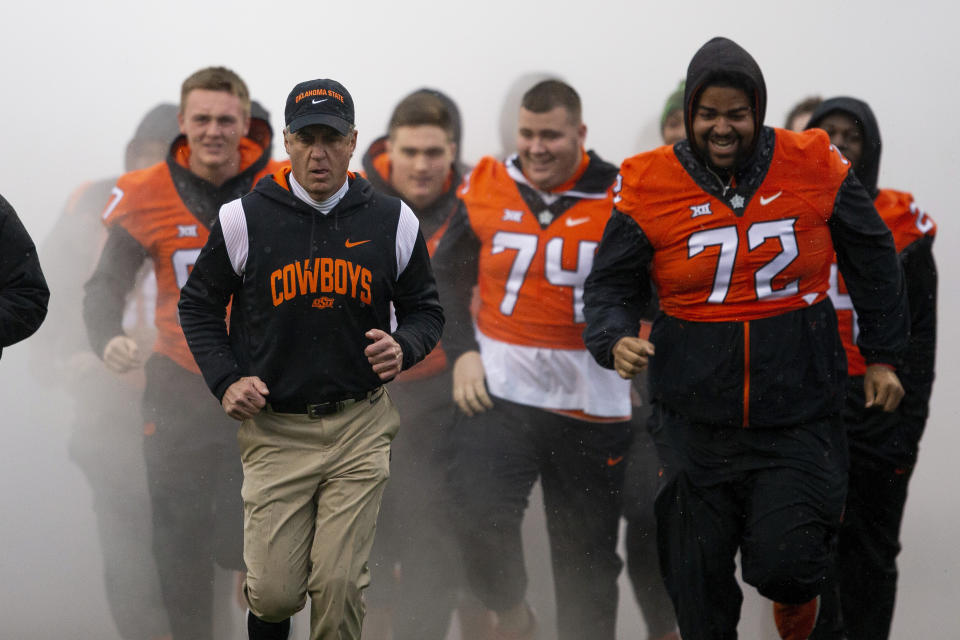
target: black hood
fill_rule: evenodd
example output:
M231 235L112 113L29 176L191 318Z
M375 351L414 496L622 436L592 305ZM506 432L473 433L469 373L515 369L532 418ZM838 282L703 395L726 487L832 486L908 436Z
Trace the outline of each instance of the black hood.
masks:
M808 129L817 127L828 114L835 112L843 112L854 118L860 126L863 137L863 149L861 157L854 169L856 176L872 197L876 198L878 190L877 186L882 144L878 125L875 116L868 104L856 98L842 96L831 98L822 102L812 115L806 127Z
M689 62L685 84L684 107L684 118L687 137L695 154L706 163L694 142L692 125L695 106L702 91L715 82L724 81L745 85L751 97L756 135L754 139L754 147L759 139L764 120L767 100L767 94L763 75L758 64L747 51L731 40L721 37L715 37L702 46ZM746 157L752 154L753 149L749 149Z

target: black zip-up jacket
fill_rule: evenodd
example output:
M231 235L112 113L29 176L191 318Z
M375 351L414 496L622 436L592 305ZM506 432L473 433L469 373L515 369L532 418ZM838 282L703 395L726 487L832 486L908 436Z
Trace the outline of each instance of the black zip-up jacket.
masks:
M815 304L747 321L692 321L659 312L650 337L658 350L650 362L649 384L652 399L697 422L719 426L780 427L840 414L845 390L846 360L837 331L835 311L827 298ZM832 210L818 212L824 219L860 320L860 348L869 363L898 364L909 332L905 292L891 234L874 209L870 196L850 171L833 194L820 194L833 203ZM635 218L615 209L599 246L584 294L586 320L585 343L601 366L613 367L612 348L620 338L637 335L641 311L650 297L645 285L652 271L656 281L653 243ZM660 156L659 162L672 163L664 175L677 175L677 168L703 192L704 202L743 217L758 192L778 198L788 186L764 182L774 165L783 176L782 158L776 154L778 136L796 134L758 126L751 154L733 172L733 183L724 186L689 140L638 157ZM717 38L705 45L689 64L685 112L689 133L698 94L717 79L733 79L749 88L756 120L761 125L766 98L760 69L746 51L727 39ZM672 186L642 183L631 186L648 195L650 205L668 211ZM798 192L817 189L817 184L803 184L803 173L791 177ZM778 297L768 295L764 304L775 311ZM807 205L793 201L797 214ZM784 192L784 198L772 208L795 196ZM694 219L702 212L695 211L687 217ZM675 188L690 189L689 182ZM691 245L690 256L698 254Z
M41 269L34 243L11 205L0 195L0 355L3 348L27 338L37 330L46 316L49 297L49 291Z
M262 179L251 193L224 206L182 292L179 305L181 324L188 343L210 389L220 399L230 384L245 376L257 375L269 386L271 402L314 403L340 399L378 387L381 382L362 352L371 342L363 335L373 327L390 333L390 302L394 304L398 326L392 334L403 350L403 369L409 369L434 347L442 334L443 318L426 246L414 213L398 199L376 193L365 178L351 176L348 192L327 216L316 211L289 191L289 169ZM223 318L232 296L229 336Z

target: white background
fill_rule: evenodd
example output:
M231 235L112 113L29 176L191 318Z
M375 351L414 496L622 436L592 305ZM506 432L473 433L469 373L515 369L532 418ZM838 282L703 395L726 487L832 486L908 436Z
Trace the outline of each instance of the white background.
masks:
M568 80L582 95L589 145L613 162L656 144L659 112L698 46L714 35L730 36L754 55L763 70L769 93L767 123L780 126L792 103L809 94L857 96L871 104L879 120L884 146L879 185L910 191L939 224L936 252L941 273L938 381L904 525L900 601L893 637L954 638L960 594L960 521L956 491L957 409L950 399L958 376L957 302L953 294L960 265L953 188L960 173L960 128L956 124L958 69L957 9L948 3L875 1L783 3L771 2L629 2L593 1L442 3L415 0L361 3L289 0L273 3L248 1L80 2L7 2L0 25L0 132L0 192L14 205L37 242L42 241L71 191L81 182L120 173L124 148L142 114L159 101L177 102L181 80L199 67L217 64L231 67L245 78L253 95L272 112L274 130L280 131L285 94L299 81L319 77L338 78L351 92L357 105L358 155L383 130L395 100L421 85L443 89L459 103L464 118L464 160L501 150L497 118L509 84L521 73L552 72ZM45 415L43 387L27 377L24 346L5 350L0 373L0 609L4 637L49 638L55 629L84 629L105 618L88 492L80 474L66 459L64 422ZM624 616L635 616L630 593L622 593Z

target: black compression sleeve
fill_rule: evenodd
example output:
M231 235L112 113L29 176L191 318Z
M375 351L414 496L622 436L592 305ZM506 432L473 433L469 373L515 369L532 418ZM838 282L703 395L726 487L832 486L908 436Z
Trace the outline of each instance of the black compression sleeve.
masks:
M584 312L587 324L584 334L585 344L600 366L613 368L612 348L620 338L638 335L641 319L649 304L651 293L649 266L653 253L652 247L641 229L632 218L614 210L606 226L589 275L584 286Z
M122 226L113 226L110 230L100 258L92 276L85 284L85 294L83 304L83 317L91 347L96 355L102 358L105 346L114 337L123 334L122 321L127 295L133 288L137 272L148 255L145 249Z

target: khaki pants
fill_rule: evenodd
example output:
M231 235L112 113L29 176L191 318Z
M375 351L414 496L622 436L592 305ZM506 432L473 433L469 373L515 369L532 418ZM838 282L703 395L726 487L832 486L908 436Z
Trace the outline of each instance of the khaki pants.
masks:
M275 413L266 409L241 425L238 437L242 452L244 517L244 558L247 568L246 595L251 612L267 621L282 621L303 608L308 593L311 601L311 640L359 639L365 609L360 593L369 583L368 557L372 545L381 498L389 473L390 444L398 429L400 417L384 389L371 398L352 403L339 413L314 419L304 415Z

